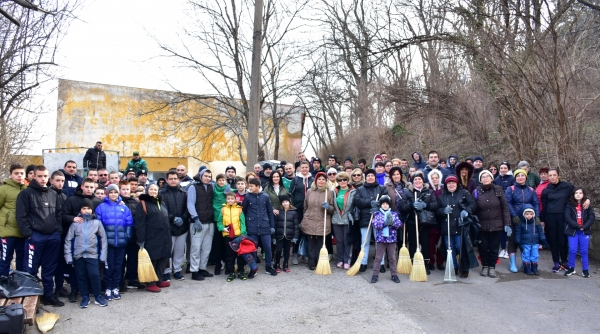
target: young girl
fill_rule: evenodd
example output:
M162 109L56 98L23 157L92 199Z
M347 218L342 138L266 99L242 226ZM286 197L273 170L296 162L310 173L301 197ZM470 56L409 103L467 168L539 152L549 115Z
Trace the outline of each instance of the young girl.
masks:
M379 199L380 209L374 213L372 223L375 232L376 246L376 254L373 269L373 275L370 283L377 283L381 264L380 263L386 251L388 252L389 265L392 281L396 283L400 283L396 270L396 253L397 231L402 225L397 213L391 210L390 207L391 200L389 196L385 195Z
M297 214L294 207L290 204L290 198L287 194L280 197L280 198L283 209L278 211L278 212L275 216L275 233L273 241L276 246L275 269L278 274L281 270L280 263L281 256L283 251L283 271L289 274L289 255L291 244L297 242L299 235L299 224Z
M576 254L579 249L582 265L583 277L590 278L588 263L588 249L591 230L595 218L594 213L591 207L587 209L583 209L582 204L587 198L584 189L580 187L576 187L565 208L565 220L566 218L565 232L568 236L569 249L568 260L571 267L565 272L564 276L569 276L575 273L575 266Z

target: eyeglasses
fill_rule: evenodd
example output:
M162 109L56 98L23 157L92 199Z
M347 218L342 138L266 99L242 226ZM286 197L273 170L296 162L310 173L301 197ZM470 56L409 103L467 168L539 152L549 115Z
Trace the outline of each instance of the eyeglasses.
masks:
M361 174L352 174L352 177L360 177L363 175Z
M108 176L108 174L97 174L100 176Z
M336 181L341 182L348 182L348 179L339 179Z
M329 173L328 176L333 176L337 175L337 173Z
M498 169L494 168L491 168L488 170L492 171L496 171Z

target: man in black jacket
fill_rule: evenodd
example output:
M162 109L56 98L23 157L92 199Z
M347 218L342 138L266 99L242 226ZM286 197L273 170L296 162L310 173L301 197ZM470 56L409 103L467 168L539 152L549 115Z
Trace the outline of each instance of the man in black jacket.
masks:
M83 159L83 168L85 169L94 168L98 169L106 167L106 155L102 147L102 142L98 141L94 147L88 149Z
M182 265L185 255L185 249L187 236L189 228L189 214L187 208L187 194L179 185L180 181L177 173L174 169L167 173L167 186L162 188L160 191L161 196L167 208L171 230L172 246L172 258L171 265L165 271L163 277L163 281L170 281L170 274L173 269L173 277L178 280L184 280L185 278L181 273Z
M33 275L37 275L39 267L42 266L42 278L44 294L42 298L43 305L65 306L53 293L54 283L54 272L58 262L59 250L61 246L61 235L62 231L61 218L61 204L56 192L50 190L46 185L49 178L49 173L45 166L40 165L35 168L34 178L27 189L21 191L17 199L16 212L17 223L25 239L25 248L28 253L25 260L25 270Z

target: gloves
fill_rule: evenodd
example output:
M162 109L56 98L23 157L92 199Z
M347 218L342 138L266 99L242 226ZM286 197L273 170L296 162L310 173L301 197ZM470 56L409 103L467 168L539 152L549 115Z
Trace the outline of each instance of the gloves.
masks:
M464 219L468 216L468 212L466 210L462 210L460 214L460 218L463 219Z
M182 226L184 222L182 218L180 217L175 217L174 220L174 224L178 227Z
M447 215L452 213L453 209L452 207L448 206L447 205L444 209L443 213Z
M271 235L275 234L275 228L270 228Z
M419 200L417 201L415 201L413 205L414 209L418 210L422 210L425 209L427 204Z
M325 208L323 209L328 210L330 207L329 203L325 202L322 203L322 208Z
M297 243L297 239L295 238L293 238L292 241L292 243L296 244Z
M504 229L507 234L507 235L509 238L512 234L512 230L510 226L505 226L505 228Z
M203 226L201 222L198 217L194 217L196 218L193 218L194 225L193 226L195 230L195 232L193 233L200 232L201 232L203 228Z
M139 249L144 249L144 246L145 242L138 242L137 245L141 248Z
M393 218L391 214L387 216L385 222L385 226L392 226L393 224Z
M521 222L520 218L518 216L514 216L512 219L512 223L515 225L519 225Z
M379 202L375 200L371 201L371 208L377 208L378 210L379 206Z
M370 210L370 214L373 214L379 211L379 208L371 208Z
M539 243L542 245L543 249L549 249L550 247L547 241L548 240L544 240Z
M277 240L274 238L272 240L273 245L276 245Z

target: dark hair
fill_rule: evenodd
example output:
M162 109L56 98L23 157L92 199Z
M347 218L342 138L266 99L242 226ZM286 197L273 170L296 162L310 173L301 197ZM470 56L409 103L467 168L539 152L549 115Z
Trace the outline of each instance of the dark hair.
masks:
M34 175L35 173L35 172L40 171L47 171L47 168L43 165L37 165L34 170Z
M69 160L65 162L64 167L68 166L67 165L67 164L72 163L76 165L77 167L77 163L76 162L72 160Z
M96 171L96 172L99 171L95 168L89 168L88 171L88 175L89 173L89 172Z
M92 179L88 177L86 177L82 182L81 184L84 185L82 184L89 183L95 183L93 184L97 183Z
M393 165L393 164L392 160L387 160L383 162L384 164L384 166L388 164L389 163Z
M215 179L215 181L218 181L220 179L226 179L226 178L225 174L220 173L220 174L217 175Z
M366 165L367 161L366 163L366 159L362 158L359 158L357 163L360 164L361 164L361 163Z
M18 163L12 163L10 166L10 171L11 175L12 173L15 169L25 169L25 168L22 164Z
M227 199L227 197L234 197L235 199L236 195L235 193L230 191L230 192L225 193Z
M59 171L55 171L52 173L50 178L53 179L57 176L61 176L64 177L64 173L63 173Z
M432 150L428 152L428 158L429 158L431 154L435 154L438 155L438 159L439 157L439 153L437 151L433 150Z
M554 168L550 168L548 171L548 173L551 171L556 171L557 175L560 176L560 171L558 167Z
M385 163L380 161L378 162L376 162L374 166L375 167L380 167L378 166L385 167Z
M245 184L246 180L242 177L240 176L236 176L234 179L236 184L241 181L243 181Z
M380 155L387 154L386 152L381 152Z
M280 178L279 183L281 187L282 183L282 174L278 171L276 170L272 172L269 178L269 187L273 187L274 182L273 181L273 175L277 174Z
M133 182L132 181L137 183L138 182L138 178L133 176L134 177L130 177L126 180L129 182Z
M248 182L250 185L254 185L260 187L261 185L261 183L259 179L257 178L253 178L248 181Z
M577 190L581 190L582 191L584 196L583 197L581 201L581 203L585 202L587 198L586 193L587 195L587 193L583 187L574 187L574 189L569 199L572 205L576 206L578 205L578 201L574 198L575 193Z
M304 160L305 161L300 162L300 166L305 164L310 166L310 163L308 161Z
M176 175L178 177L177 171L172 169L171 169L167 172L166 176L168 179L169 175Z
M403 158L404 159L400 159L401 162L408 162L408 160Z
M28 165L26 169L26 175L25 175L26 177L28 173L29 174L30 171L35 171L36 165L34 164L30 164L32 165Z

